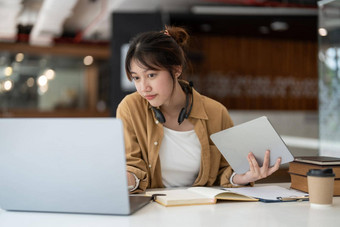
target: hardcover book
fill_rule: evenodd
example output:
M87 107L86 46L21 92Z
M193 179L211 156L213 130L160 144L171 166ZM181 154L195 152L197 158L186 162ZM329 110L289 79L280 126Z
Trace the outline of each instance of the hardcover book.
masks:
M302 191L308 193L308 187L307 176L298 175L294 174L291 174L291 188L294 189ZM333 195L336 196L340 196L340 179L335 179L334 184L334 190Z
M311 169L323 169L332 168L334 173L335 173L335 177L336 179L339 178L340 180L340 165L322 165L312 164L294 161L289 164L289 168L288 172L291 173L306 176L308 171Z
M340 165L340 158L335 157L323 156L303 156L299 157L295 157L294 161L299 162L314 164L321 165Z

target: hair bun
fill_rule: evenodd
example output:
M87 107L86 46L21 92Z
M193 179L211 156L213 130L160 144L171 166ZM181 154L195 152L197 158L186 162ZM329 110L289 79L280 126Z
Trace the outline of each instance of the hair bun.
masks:
M171 37L182 47L185 47L187 45L189 38L189 36L185 29L180 27L170 26L165 26L166 30Z

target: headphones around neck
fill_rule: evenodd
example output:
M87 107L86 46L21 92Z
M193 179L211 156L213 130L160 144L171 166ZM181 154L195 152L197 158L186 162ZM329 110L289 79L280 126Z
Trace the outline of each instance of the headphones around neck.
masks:
M186 105L181 110L178 117L178 124L180 125L184 120L188 118L191 112L193 105L193 95L191 95L192 99L191 100L191 104L189 110L188 109L189 104L190 94L193 94L192 90L193 84L192 80L191 82L190 80L189 85L180 83L182 88L186 94ZM161 123L165 123L166 121L166 120L164 116L160 110L155 107L151 107L151 108L153 111L157 120Z

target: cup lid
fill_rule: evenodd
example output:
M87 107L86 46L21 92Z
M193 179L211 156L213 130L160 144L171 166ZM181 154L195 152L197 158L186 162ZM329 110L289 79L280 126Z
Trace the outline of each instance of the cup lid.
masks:
M311 176L324 177L335 177L335 173L334 175L333 170L332 168L328 168L326 169L311 169L308 171L307 176Z

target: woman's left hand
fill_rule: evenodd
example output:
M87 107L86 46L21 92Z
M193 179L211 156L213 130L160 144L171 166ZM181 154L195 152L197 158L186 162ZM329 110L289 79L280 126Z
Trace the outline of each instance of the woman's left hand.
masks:
M233 179L233 183L238 184L247 184L267 177L273 173L278 170L281 163L281 158L277 158L275 165L269 168L270 152L268 149L265 153L263 165L260 167L257 162L254 155L250 152L247 157L249 164L250 170L244 174L236 174Z

